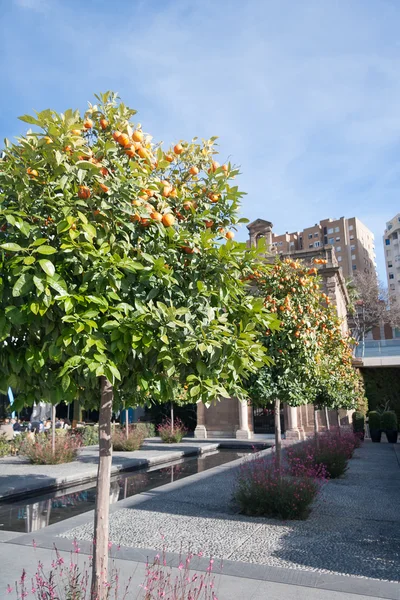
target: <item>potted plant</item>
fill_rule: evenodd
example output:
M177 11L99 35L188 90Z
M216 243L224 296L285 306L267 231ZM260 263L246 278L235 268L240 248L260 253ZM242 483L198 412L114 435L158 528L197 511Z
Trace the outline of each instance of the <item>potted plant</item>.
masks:
M353 431L356 436L359 437L363 442L365 435L365 421L364 414L358 411L355 411L352 416Z
M398 433L397 416L395 412L391 411L386 411L382 414L381 421L381 426L382 430L386 433L387 441L390 443L397 443Z
M382 431L381 426L381 417L379 413L375 411L371 411L368 416L369 422L369 429L372 442L381 442L381 435Z

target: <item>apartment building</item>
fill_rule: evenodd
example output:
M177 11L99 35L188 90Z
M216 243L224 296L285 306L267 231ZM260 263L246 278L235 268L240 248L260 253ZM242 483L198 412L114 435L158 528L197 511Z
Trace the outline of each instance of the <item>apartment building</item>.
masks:
M305 229L301 232L286 233L282 235L272 234L272 247L276 253L284 253L321 248L328 246L333 246L338 262L341 267L345 278L350 278L357 272L376 272L376 260L374 240L374 234L356 217L348 218L343 217L339 219L324 219L314 225Z
M385 257L385 261L389 294L393 298L400 299L400 251L399 247L400 237L400 213L386 223L386 227L383 238Z

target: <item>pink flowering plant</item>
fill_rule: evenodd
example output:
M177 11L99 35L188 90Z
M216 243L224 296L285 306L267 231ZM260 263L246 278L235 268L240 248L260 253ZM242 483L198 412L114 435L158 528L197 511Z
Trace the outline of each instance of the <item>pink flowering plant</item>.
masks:
M234 492L234 498L242 513L246 515L272 517L284 519L304 519L308 516L311 504L316 496L324 479L324 474L322 470L317 470L311 467L299 476L294 476L285 464L279 467L275 455L273 458L255 455L240 466Z
M129 426L128 435L127 434L125 427L116 427L112 434L112 443L114 451L132 451L139 450L146 436L146 432L144 428L140 428Z
M138 600L218 600L215 591L215 576L213 572L214 560L210 559L206 572L198 574L192 571L191 564L193 558L203 556L202 551L194 555L190 550L185 557L181 550L179 557L179 565L177 569L167 566L166 549L163 548L162 554L157 554L152 562L147 562L145 566L145 575L143 584L139 586L139 591L132 589L132 576L122 585L120 581L120 574L114 562L109 573L109 581L104 582L107 600L124 600L134 597ZM6 589L7 596L13 594L16 600L93 600L90 587L91 556L81 567L79 561L80 547L75 539L69 560L64 559L55 547L55 556L50 569L46 569L39 560L35 575L29 580L25 570L14 586L8 585ZM109 542L109 552L113 544ZM34 549L37 545L33 540Z
M82 445L81 437L68 435L56 436L55 441L54 453L53 454L52 440L51 435L42 434L38 434L32 439L26 437L21 444L19 450L19 454L25 456L33 464L58 464L70 462L75 460Z
M354 451L360 444L360 438L350 431L333 431L327 432L319 436L317 441L313 438L301 444L291 447L287 449L287 459L289 470L293 475L298 476L307 475L308 472L316 472L328 478L337 478L344 474L347 469L348 461L352 456Z
M183 423L180 419L175 419L172 425L171 419L165 419L157 428L158 433L163 442L168 443L179 443L187 433L187 429Z

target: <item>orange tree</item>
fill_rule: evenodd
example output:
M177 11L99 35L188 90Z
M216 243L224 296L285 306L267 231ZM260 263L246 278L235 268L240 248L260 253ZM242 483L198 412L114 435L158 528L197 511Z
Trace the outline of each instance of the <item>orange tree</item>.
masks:
M29 405L38 400L71 402L76 398L85 405L99 408L99 451L92 595L101 600L106 592L101 579L107 577L108 503L111 456L110 424L113 401L153 398L162 402L172 400L180 387L187 386L187 400L207 402L221 396L245 399L244 379L267 361L265 350L257 340L256 326L271 319L261 300L250 296L240 276L257 266L257 254L232 241L241 193L231 181L239 171L230 164L218 165L212 140L191 143L179 142L166 152L131 121L135 113L110 92L96 96L99 105L90 106L82 118L78 111L67 110L63 115L50 110L21 118L36 127L14 144L7 143L0 165L0 336L1 388L12 386L17 392L17 403Z
M351 347L346 336L342 334L340 322L327 296L320 289L321 283L316 266L309 267L295 260L287 259L283 261L277 261L271 270L259 276L255 274L249 275L255 282L254 293L264 298L264 302L267 309L278 316L280 328L271 327L262 333L262 342L274 362L270 369L261 368L250 380L250 394L254 403L264 405L269 402L275 402L275 431L278 464L280 460L281 437L280 426L280 403L284 402L292 406L299 406L308 403L317 403L334 407L353 406L355 394L354 389L356 375L351 365ZM324 259L318 259L316 264L325 263Z

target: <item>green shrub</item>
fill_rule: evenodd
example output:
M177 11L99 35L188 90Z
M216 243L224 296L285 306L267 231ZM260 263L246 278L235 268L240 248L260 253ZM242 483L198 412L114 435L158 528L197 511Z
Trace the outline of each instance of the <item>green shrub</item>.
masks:
M95 426L86 426L84 429L83 433L81 435L82 440L82 444L85 446L97 445L99 442L99 430L98 425L93 425Z
M117 451L133 451L138 450L141 446L146 436L144 428L130 427L127 437L125 428L116 427L112 433L112 439L113 449Z
M353 432L356 433L363 433L365 428L365 420L363 412L355 411L352 416Z
M0 457L4 457L10 455L11 451L11 444L9 440L7 438L5 433L1 433L3 434L0 434Z
M143 430L145 434L145 437L155 437L156 435L155 425L153 423L149 422L137 422L139 423L135 424L136 428L140 430Z
M368 416L369 422L369 429L372 430L381 430L381 416L378 412L374 411L370 411Z
M397 422L397 417L395 412L391 411L387 411L382 414L381 419L381 426L382 430L386 431L397 431L398 427Z

